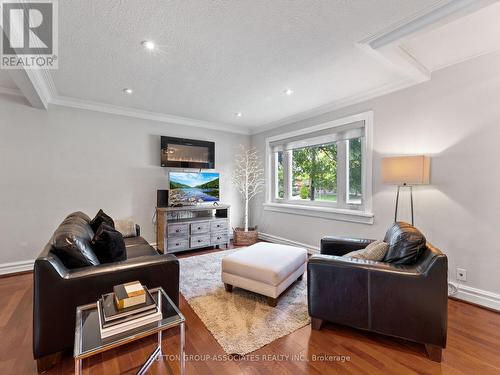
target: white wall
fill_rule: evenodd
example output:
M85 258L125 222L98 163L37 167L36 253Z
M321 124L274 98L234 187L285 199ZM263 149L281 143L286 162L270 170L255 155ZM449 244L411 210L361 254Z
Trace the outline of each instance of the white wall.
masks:
M242 204L230 181L234 149L241 143L248 143L250 137L222 132L124 117L89 111L54 106L48 111L38 110L28 106L21 97L0 96L0 264L34 259L48 241L54 230L68 213L80 210L93 217L100 207L114 218L132 217L142 227L142 234L149 242L157 242L152 219L156 202L156 189L167 189L167 169L160 167L160 135L166 135L216 141L216 171L221 172L221 193L222 201L233 205L232 213L233 225L239 224L242 216Z
M263 194L254 202L252 220L262 232L318 247L320 237L328 234L333 235L381 238L393 220L395 187L382 185L380 181L380 161L383 156L394 154L427 154L431 156L431 185L415 188L416 226L420 228L429 240L449 256L450 279L454 280L456 267L466 268L468 272L466 285L500 294L500 246L498 239L500 228L500 53L495 53L462 63L434 73L430 81L408 89L323 115L252 136L252 143L265 155L265 137L305 127L369 110L374 110L373 202L375 221L373 225L358 224L265 211L262 206ZM409 220L407 210L399 218ZM401 201L401 207L408 207L408 201Z

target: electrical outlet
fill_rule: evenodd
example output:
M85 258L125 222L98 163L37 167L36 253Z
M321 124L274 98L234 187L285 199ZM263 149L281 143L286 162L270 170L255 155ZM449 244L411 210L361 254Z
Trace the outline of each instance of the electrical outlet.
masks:
M460 281L467 281L467 271L466 269L458 268L456 270L456 279Z

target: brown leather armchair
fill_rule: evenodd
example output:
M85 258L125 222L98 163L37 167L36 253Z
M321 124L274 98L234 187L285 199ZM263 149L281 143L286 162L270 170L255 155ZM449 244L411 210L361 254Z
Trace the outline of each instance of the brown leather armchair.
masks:
M50 250L53 246L52 241L47 244L36 260L34 267L33 339L33 352L39 372L45 371L60 360L62 352L73 349L76 312L76 306L96 302L101 295L112 291L114 285L131 281L138 280L149 288L161 286L170 297L174 303L178 304L179 294L179 262L173 254L160 254L143 238L139 236L139 228L137 228L137 236L124 239L126 248L127 260L72 269L68 269L56 255ZM83 225L72 218L73 213L64 222L75 220L74 226Z
M401 338L424 344L431 360L441 361L442 349L446 347L447 329L447 257L424 239L423 246L419 251L413 242L418 230L407 223L395 223L388 231L384 240L390 244L389 250L383 261L379 262L343 257L348 252L364 248L374 240L331 237L326 237L321 240L321 254L313 255L308 261L308 307L313 329L320 329L323 320Z

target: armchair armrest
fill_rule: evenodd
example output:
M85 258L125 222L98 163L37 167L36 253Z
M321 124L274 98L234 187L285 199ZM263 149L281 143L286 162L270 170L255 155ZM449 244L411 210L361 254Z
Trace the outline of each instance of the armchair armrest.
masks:
M401 265L319 254L312 256L308 262L308 308L311 317L413 340L417 342L428 343L442 347L446 346L447 286L447 256L441 255L413 265Z
M344 255L352 251L363 249L375 240L369 239L347 238L332 236L326 236L321 239L320 250L321 254L333 255L340 256Z

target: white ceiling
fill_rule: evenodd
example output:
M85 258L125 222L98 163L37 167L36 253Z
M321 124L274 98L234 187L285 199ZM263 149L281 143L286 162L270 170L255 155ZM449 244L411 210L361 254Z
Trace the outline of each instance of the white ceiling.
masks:
M428 80L433 70L494 50L500 41L499 7L495 0L335 0L323 1L255 0L221 1L193 0L149 0L145 2L134 0L67 0L59 2L59 68L42 77L48 86L37 90L41 93L49 92L46 102L177 123L209 127L239 132L256 132ZM139 43L144 40L153 40L160 48L152 52L144 50ZM0 71L0 86L14 84ZM126 87L134 89L133 95L125 95L121 90ZM296 92L290 97L282 92L290 87ZM242 117L235 116L235 112L242 112Z
M60 8L59 69L52 74L60 95L237 126L257 127L306 110L400 80L401 74L377 62L356 46L357 41L438 2L434 0L289 1L281 0L207 1L203 0L151 1L144 2L115 0L97 1L66 0L59 3ZM154 40L160 47L160 51L151 53L141 48L140 42L146 39ZM126 86L134 89L133 96L124 96L121 91ZM290 98L282 93L289 86L296 91ZM241 119L235 116L235 112L243 112Z

